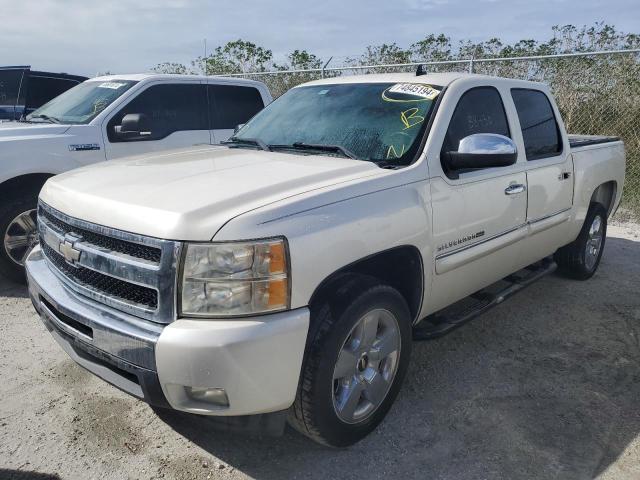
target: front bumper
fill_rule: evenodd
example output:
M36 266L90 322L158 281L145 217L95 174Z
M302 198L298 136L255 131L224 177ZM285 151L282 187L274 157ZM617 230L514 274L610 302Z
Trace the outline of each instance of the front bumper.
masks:
M226 416L252 415L280 411L289 407L295 398L309 323L309 310L305 308L281 313L233 320L199 320L179 319L167 325L162 325L112 309L69 290L48 267L40 248L36 247L27 258L26 267L30 297L43 322L52 335L73 360L88 370L124 391L153 405L199 414ZM199 388L223 389L228 398L228 406L220 406L194 399L188 392L191 387Z

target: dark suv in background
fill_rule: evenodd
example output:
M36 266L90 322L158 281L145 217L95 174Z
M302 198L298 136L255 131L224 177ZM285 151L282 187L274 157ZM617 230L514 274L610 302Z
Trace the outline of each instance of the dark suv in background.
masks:
M30 66L9 66L0 68L0 120L18 120L67 90L86 80L86 77L61 73L54 73L31 70Z

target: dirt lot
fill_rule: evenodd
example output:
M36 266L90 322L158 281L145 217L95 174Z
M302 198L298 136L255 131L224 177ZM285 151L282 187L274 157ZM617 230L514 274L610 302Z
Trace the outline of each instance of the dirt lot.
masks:
M449 478L453 479L576 478L640 479L640 225L622 224L611 228L601 269L590 282L574 282L550 275L483 317L439 340L415 345L413 364L399 398L384 424L364 442L346 450L325 449L288 430L283 438L258 439L215 432L207 419L178 415L159 417L148 407L94 377L70 361L45 330L32 309L24 289L0 282L0 479L255 478Z

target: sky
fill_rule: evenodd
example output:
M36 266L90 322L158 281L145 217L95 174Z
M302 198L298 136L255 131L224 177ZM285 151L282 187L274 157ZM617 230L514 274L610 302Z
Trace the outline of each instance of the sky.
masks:
M597 21L604 21L625 32L640 33L640 0L608 0L604 7L602 0L319 0L313 2L304 0L116 0L108 2L91 0L0 0L0 65L31 65L35 69L80 74L91 76L104 72L121 73L145 72L162 61L189 63L191 59L203 54L205 37L209 49L240 37L272 50L276 61L282 62L287 54L295 49L305 49L324 59L334 56L333 65L338 64L346 57L359 55L367 46L394 42L405 47L431 33L444 33L454 40L469 39L476 41L497 37L509 42L525 38L545 40L551 36L551 27L557 24L590 25Z

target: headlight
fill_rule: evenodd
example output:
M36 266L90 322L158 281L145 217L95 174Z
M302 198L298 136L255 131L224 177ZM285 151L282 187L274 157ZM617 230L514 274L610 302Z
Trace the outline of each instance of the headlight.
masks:
M211 317L256 314L286 309L289 305L289 271L285 239L270 239L258 241L230 243L187 244L182 267L181 314L187 316Z

